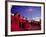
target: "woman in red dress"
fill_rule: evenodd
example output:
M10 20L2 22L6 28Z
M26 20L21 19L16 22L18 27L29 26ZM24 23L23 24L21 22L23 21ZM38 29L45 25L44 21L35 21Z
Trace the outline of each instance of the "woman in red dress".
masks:
M18 18L19 13L17 13L13 16L10 17L12 18L11 21L12 21L11 24L11 31L19 31L20 30L19 27L19 16Z
M25 21L25 30L28 30L26 31L31 30L32 26L31 28L31 23L30 25L27 19Z

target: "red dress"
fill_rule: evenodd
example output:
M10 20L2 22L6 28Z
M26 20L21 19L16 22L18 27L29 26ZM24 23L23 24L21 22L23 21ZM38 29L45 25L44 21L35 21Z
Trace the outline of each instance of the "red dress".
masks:
M11 20L12 22L11 27L11 31L19 31L19 25L20 24L16 23L16 19L18 19L14 16L11 16Z
M19 21L21 23L19 24L21 32L22 31L24 31L24 26L23 21L24 23L23 18L22 19L20 15Z

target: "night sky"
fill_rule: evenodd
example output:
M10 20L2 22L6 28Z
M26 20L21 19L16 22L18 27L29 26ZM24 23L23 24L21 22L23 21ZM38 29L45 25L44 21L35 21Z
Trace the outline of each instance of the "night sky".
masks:
M23 16L29 19L35 18L36 17L40 17L41 15L41 7L39 6L23 6L13 5L11 9L11 13L16 13L17 11Z

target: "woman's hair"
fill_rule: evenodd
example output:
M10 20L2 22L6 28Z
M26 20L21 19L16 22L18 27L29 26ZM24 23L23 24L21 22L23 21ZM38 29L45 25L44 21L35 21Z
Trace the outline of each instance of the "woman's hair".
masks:
M19 13L17 12L13 14L15 15L14 16Z

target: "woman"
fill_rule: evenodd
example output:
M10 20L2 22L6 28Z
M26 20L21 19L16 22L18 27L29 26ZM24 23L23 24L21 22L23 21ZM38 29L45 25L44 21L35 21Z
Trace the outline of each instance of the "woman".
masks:
M32 26L31 28L31 23L30 25L27 19L25 21L25 30L28 30L26 31L31 30Z
M19 31L20 30L19 25L19 16L18 18L19 13L17 11L16 14L13 16L11 16L12 20L11 18L12 23L11 26L11 31Z

